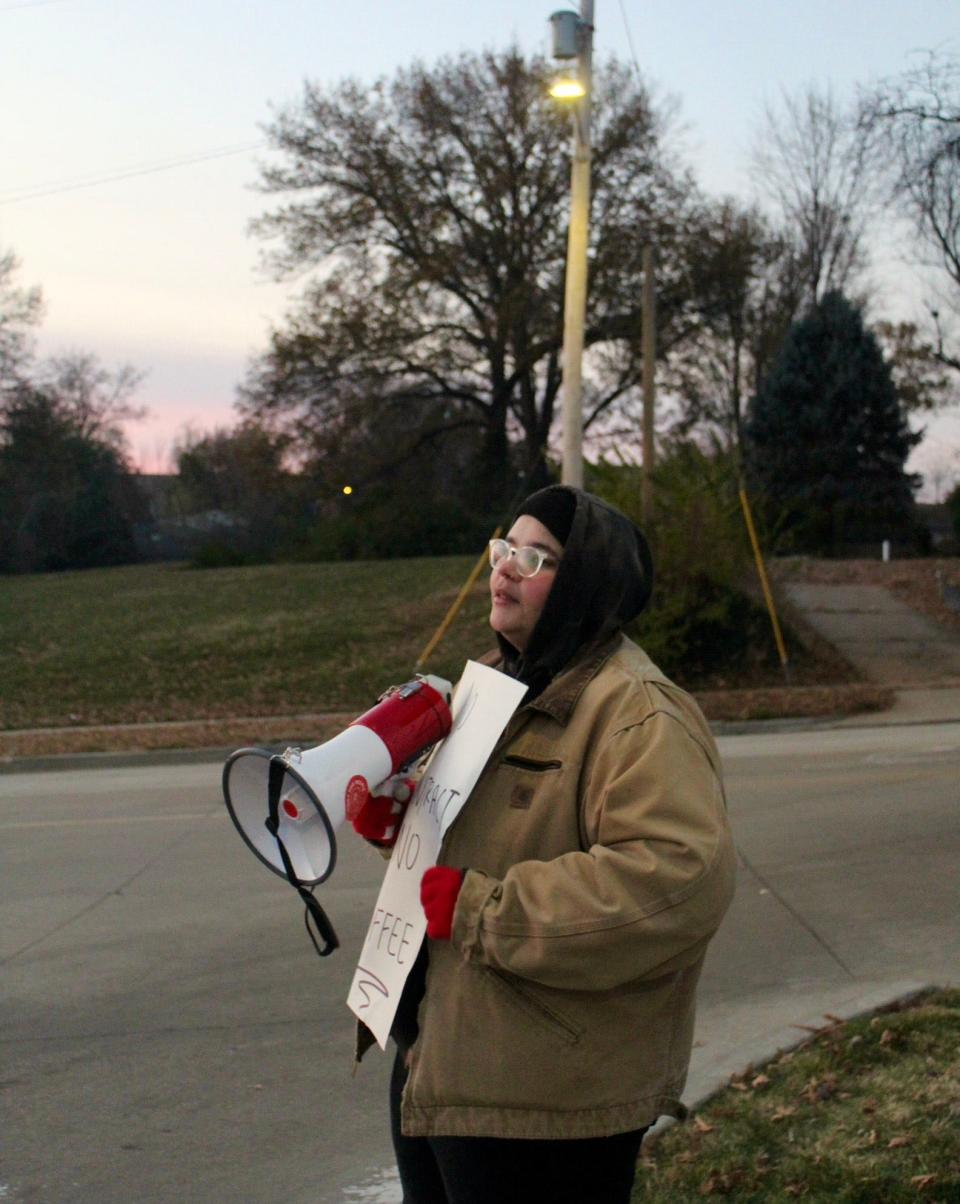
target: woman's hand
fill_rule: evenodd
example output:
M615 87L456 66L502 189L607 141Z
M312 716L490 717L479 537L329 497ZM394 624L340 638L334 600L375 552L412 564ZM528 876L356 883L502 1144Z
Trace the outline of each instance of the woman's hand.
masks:
M379 789L386 792L375 795L369 794L359 807L348 809L348 817L357 833L380 848L392 848L396 842L406 809L415 790L415 782L411 778L401 775L396 775L382 783Z
M464 871L442 866L435 866L426 870L421 881L420 895L422 904L427 920L427 935L431 940L449 940L452 932L453 916L457 900L465 875Z

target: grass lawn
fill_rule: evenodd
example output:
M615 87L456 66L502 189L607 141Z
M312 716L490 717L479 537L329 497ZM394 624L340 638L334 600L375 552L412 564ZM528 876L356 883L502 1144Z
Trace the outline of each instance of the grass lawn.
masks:
M0 577L0 729L298 713L308 711L361 711L373 704L384 687L411 677L417 658L469 574L473 557L441 557L380 562L326 563L195 570L176 565L152 565L56 574ZM494 645L486 620L488 602L483 579L426 670L456 679L468 656L478 656Z
M670 1128L641 1161L633 1197L635 1203L668 1204L726 1195L740 1204L797 1199L822 1204L896 1204L901 1201L960 1202L960 990L944 990L868 1018L830 1024L800 1048L737 1077L684 1124Z
M105 725L205 721L204 733L155 729L144 747L188 747L196 743L321 737L322 724L295 733L237 724L214 733L210 725L228 720L297 715L352 717L371 706L385 687L410 678L419 657L476 562L472 556L453 556L386 561L315 563L198 570L170 564L0 578L0 736L19 729L72 727L71 733L10 737L0 751L16 756L129 747L116 735L93 737ZM814 716L877 709L890 705L889 689L852 680L834 650L793 641L791 661L796 686L785 690L771 639L757 667L738 660L723 671L722 681L688 682L677 674L678 683L694 691L710 719L747 719L786 715ZM456 681L466 660L495 647L487 622L489 605L485 572L425 669ZM78 728L92 734L77 744Z

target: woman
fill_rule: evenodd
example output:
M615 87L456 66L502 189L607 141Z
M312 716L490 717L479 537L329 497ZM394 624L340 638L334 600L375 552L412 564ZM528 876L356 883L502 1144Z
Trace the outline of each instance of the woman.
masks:
M421 895L428 922L427 951L407 985L394 1030L398 1051L392 1086L393 1133L406 1204L504 1204L509 1201L596 1204L628 1202L642 1134L660 1114L683 1115L681 1100L692 1040L694 995L706 948L733 894L734 863L716 746L694 700L671 683L621 630L649 600L652 572L645 540L628 519L603 501L580 490L553 485L527 499L504 541L491 542L491 621L500 649L499 667L529 687L466 805L444 838L438 865L424 874Z

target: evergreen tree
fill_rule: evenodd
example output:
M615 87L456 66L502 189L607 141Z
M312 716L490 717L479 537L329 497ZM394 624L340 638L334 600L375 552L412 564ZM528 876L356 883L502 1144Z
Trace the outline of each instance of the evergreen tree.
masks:
M866 329L859 309L838 292L830 292L790 329L780 353L752 404L748 428L751 474L763 493L771 519L781 527L791 550L838 555L847 545L868 541L913 539L913 490L919 479L905 472L906 458L921 436L910 432L888 365L873 334Z

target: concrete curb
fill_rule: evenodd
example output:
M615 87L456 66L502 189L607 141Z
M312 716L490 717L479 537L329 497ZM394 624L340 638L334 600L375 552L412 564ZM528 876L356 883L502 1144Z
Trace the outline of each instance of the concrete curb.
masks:
M18 757L0 755L0 774L31 772L50 772L105 768L119 768L163 764L223 762L240 744L217 746L131 751L73 752ZM960 724L959 713L955 716L924 717L920 716L883 717L875 715L817 718L792 718L742 721L714 721L709 725L715 736L755 735L838 729L869 729L930 724ZM257 742L257 746L280 752L291 745L309 745L312 741L292 735L282 740Z

